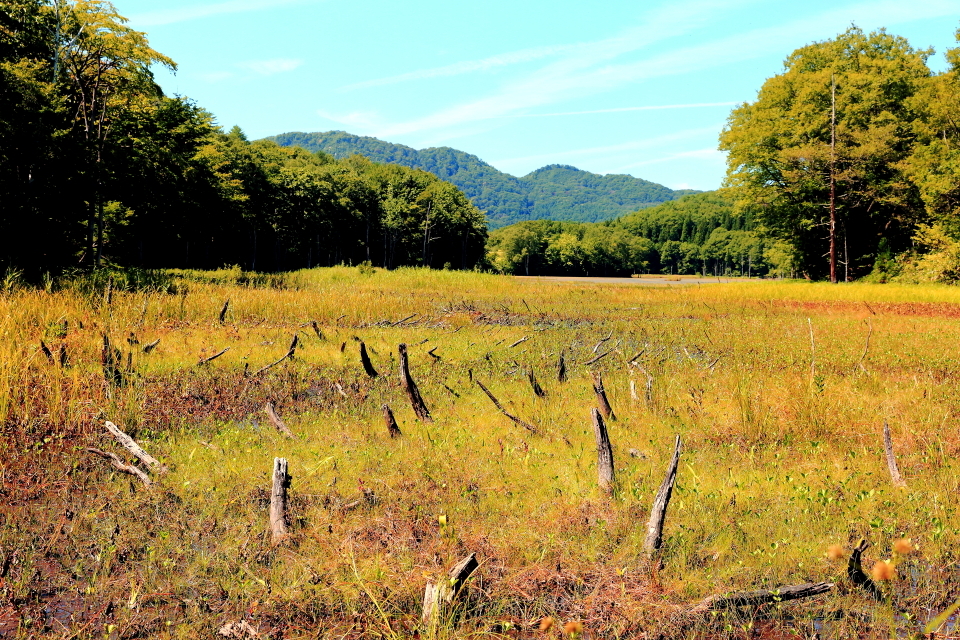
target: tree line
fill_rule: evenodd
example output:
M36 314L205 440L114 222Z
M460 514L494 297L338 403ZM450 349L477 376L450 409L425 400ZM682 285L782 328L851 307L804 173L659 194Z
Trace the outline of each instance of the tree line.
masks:
M156 65L174 69L174 62L150 47L145 34L129 28L111 3L100 0L3 0L0 4L0 267L14 267L35 273L76 268L93 269L107 265L207 268L235 264L247 269L274 270L365 261L382 266L420 265L471 269L483 257L486 229L484 216L458 189L423 170L373 163L359 156L342 159L263 141L249 141L237 127L227 133L219 128L211 114L185 98L165 96L150 71Z
M543 221L524 222L493 231L488 242L487 258L491 267L500 272L521 275L569 275L624 276L642 273L736 275L764 275L790 268L784 244L760 233L754 216L748 211L736 211L733 200L716 191L686 196L603 223L578 223Z

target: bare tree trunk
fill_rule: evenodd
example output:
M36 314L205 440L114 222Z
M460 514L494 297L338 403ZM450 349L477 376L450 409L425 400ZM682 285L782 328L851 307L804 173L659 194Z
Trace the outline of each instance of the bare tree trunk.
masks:
M597 409L593 408L591 412L597 448L598 464L598 483L601 490L608 495L613 495L615 484L614 467L612 449L607 430L602 416Z
M597 372L595 376L593 386L598 402L600 410L603 413L604 417L612 421L616 421L616 417L610 405L605 392L601 373Z
M289 533L287 525L287 515L288 501L287 490L290 485L291 478L288 473L288 466L286 458L275 458L273 470L271 496L269 512L269 521L272 541L274 545L281 543L289 537Z
M562 383L566 381L567 377L567 368L565 363L563 350L560 352L558 363L558 374L557 376L558 382Z
M432 418L428 409L424 402L417 386L410 374L409 369L407 351L407 344L401 343L398 347L400 363L400 379L401 385L408 397L415 413L420 419L428 422L432 422Z
M364 341L360 341L360 356L361 362L366 373L369 377L374 378L378 377L378 373L374 367L368 355Z
M532 366L528 371L528 379L531 385L532 389L536 396L543 398L547 395L538 382L535 376Z
M382 409L385 423L391 438L395 438L401 436L402 434L391 409L387 404L383 404Z
M435 584L429 581L426 585L423 604L422 623L430 629L435 627L443 614L443 610L452 605L462 590L463 585L470 576L479 566L475 553L471 553L451 569L446 580L442 580Z
M643 545L648 557L652 559L662 546L662 538L666 512L672 493L676 478L681 448L681 440L679 434L676 438L675 448L672 459L665 478L656 494L647 528L647 534Z
M896 486L904 488L907 486L899 471L893 447L889 426L885 421L883 431L884 443L886 459L892 483Z
M219 314L218 319L219 324L224 324L227 312L228 312L230 301L231 300L227 299L224 304Z

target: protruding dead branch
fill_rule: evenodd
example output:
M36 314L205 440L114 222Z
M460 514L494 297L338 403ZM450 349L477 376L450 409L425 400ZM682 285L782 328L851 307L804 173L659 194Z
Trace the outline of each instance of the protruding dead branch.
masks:
M145 344L142 349L143 353L149 353L154 350L159 343L161 339L157 338L155 341Z
M891 478L892 483L896 486L902 488L907 486L900 473L897 464L892 442L891 435L888 423L884 421L884 427L883 432L885 453L888 468Z
M290 485L291 478L288 473L288 466L286 458L275 458L273 467L272 484L269 512L269 522L272 541L274 545L284 542L289 536L287 516L288 501L287 490Z
M294 334L293 338L287 353L279 359L259 369L252 374L256 376L279 364L285 360L294 358L296 349L299 343L299 339L297 334Z
M228 298L223 305L218 317L218 321L221 325L225 323L225 319L229 308L230 301Z
M230 350L230 347L227 347L222 350L206 358L203 358L198 361L198 366L206 364L218 358L223 355Z
M666 475L656 495L647 527L647 533L644 544L644 548L648 558L652 558L661 548L664 523L667 509L675 482L679 462L681 447L681 440L679 434L676 438L674 453Z
M616 417L611 407L606 395L601 372L596 372L594 379L593 386L597 399L600 411L603 413L604 417L612 421L616 421Z
M409 368L407 352L407 346L404 342L398 346L400 365L400 379L401 385L408 397L415 413L421 420L432 422L432 418L428 409L424 402L417 386L409 372Z
M834 583L824 582L817 583L807 583L796 585L782 586L772 590L743 591L724 595L714 595L706 598L690 609L689 613L700 613L714 610L729 609L742 606L756 606L817 596L831 591L834 587Z
M471 553L451 569L446 580L441 580L436 584L428 582L426 586L424 597L422 619L423 624L430 628L434 628L442 615L444 609L450 607L461 592L466 581L479 566L475 553Z
M264 405L264 410L270 421L280 433L289 438L295 438L294 434L279 417L272 402L268 402Z
M869 542L865 539L861 539L856 547L852 551L848 564L847 573L850 580L857 586L863 589L873 598L878 601L883 601L883 594L879 587L862 569L862 554L869 546Z
M547 394L540 385L536 379L534 371L532 367L528 371L527 376L534 394L538 397L543 398L547 396Z
M383 403L382 407L383 415L385 423L391 438L395 438L402 435L393 413L389 406Z
M55 359L52 352L42 339L40 341L40 345L42 353L47 357L51 364L55 364Z
M148 487L152 485L151 479L144 471L133 465L129 465L123 462L121 458L115 453L104 451L91 447L85 448L89 452L109 460L116 469L122 472L135 476L140 480Z
M166 473L168 469L155 458L149 454L137 444L135 440L121 430L113 423L109 421L105 421L105 425L107 429L117 440L121 445L142 462L152 471L159 474Z
M868 354L871 339L873 331L872 323L868 317L865 322L868 326L868 330L863 351L859 360L855 368L858 368L862 371L866 372L866 368L863 364Z
M612 448L602 414L594 407L591 412L597 448L598 464L598 483L601 490L609 496L614 492L615 480Z
M318 323L315 321L311 321L312 327L319 340L323 341L325 339L323 334L319 327Z
M359 344L360 356L361 362L366 373L369 377L374 378L378 377L379 374L373 366L368 354L364 341L361 340Z
M566 381L567 377L567 368L565 362L564 355L563 351L560 352L558 363L558 372L557 376L558 382L562 383Z
M539 429L533 425L507 412L498 400L482 382L478 378L474 381L485 393L501 413L513 422L535 434L540 434Z
M526 336L509 345L507 348L511 348L515 347L524 342L530 339L530 336Z
M614 349L611 349L598 355L585 362L584 365L589 365L594 364L614 351Z

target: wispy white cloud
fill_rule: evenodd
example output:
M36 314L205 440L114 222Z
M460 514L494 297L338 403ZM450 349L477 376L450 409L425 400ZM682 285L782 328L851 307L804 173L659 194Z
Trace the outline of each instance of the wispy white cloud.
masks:
M723 163L726 157L725 153L714 148L700 149L673 153L666 156L638 161L603 172L606 173L621 173L634 168L679 160L702 160L715 161Z
M489 162L494 166L498 167L536 164L547 161L582 159L601 156L607 156L653 148L715 134L719 125L684 130L649 138L645 138L616 144L584 148L496 160Z
M261 75L272 75L292 71L301 66L305 62L301 59L277 58L276 59L258 60L248 61L237 63L237 67L245 69Z
M738 102L711 102L709 103L699 103L626 107L564 112L524 114L515 114L502 117L521 118L527 118L595 114L659 110L669 110L694 108L723 107L733 106L739 104Z
M388 122L375 117L365 122L368 133L382 137L398 136L433 131L436 139L438 130L464 129L467 124L487 120L528 115L529 110L571 98L604 92L631 83L716 68L783 51L785 43L802 43L808 41L811 33L821 33L827 24L831 30L843 27L853 19L864 16L879 24L892 24L917 19L956 15L955 0L934 0L906 5L900 0L869 2L831 9L815 16L772 27L765 27L731 35L702 44L656 53L640 60L617 62L618 58L707 25L714 16L730 9L730 4L721 0L701 0L672 6L647 17L640 25L627 30L615 37L595 42L580 44L560 58L507 83L488 95L406 121Z
M272 9L286 5L300 4L307 0L228 0L223 2L164 9L133 15L129 17L132 26L137 28L151 26L159 26L178 23L220 15Z
M538 47L500 54L478 60L464 61L439 67L419 70L387 77L359 82L341 87L340 91L345 91L382 86L410 81L460 75L467 73L487 71L506 66L557 56L575 51L582 46L574 44Z

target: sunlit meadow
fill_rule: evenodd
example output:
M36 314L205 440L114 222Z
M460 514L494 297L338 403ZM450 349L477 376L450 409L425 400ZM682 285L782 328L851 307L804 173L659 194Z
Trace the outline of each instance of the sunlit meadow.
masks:
M339 267L272 276L227 271L124 274L59 281L34 290L8 278L0 302L0 422L3 426L3 507L0 511L0 634L4 637L208 637L241 620L262 637L533 637L755 637L788 637L914 634L958 596L960 405L960 292L957 288L761 281L665 287L525 281L476 273ZM690 623L683 612L712 594L821 581L837 584L827 596L764 607L717 612ZM481 563L456 605L433 630L419 621L424 588L472 551ZM89 447L127 454L103 427L112 420L171 469L148 487L85 450ZM617 419L609 422L617 485L611 497L598 489L596 444L590 418L594 373L600 372ZM679 434L683 450L658 562L648 562L642 548L650 508ZM272 544L267 515L274 456L289 461L291 538ZM892 560L879 603L847 580L847 557L862 537L870 542L863 565ZM434 420L418 421L399 383L397 346L408 344L411 370ZM883 425L888 423L905 488L892 485L884 455ZM508 412L537 427L534 434L502 415L475 382L484 383ZM296 439L279 434L262 409L270 401ZM392 407L403 436L390 438L380 408ZM380 376L367 376L358 357L362 339ZM531 368L547 397L534 396L528 377ZM565 383L557 380L561 352L568 370ZM297 335L295 355L283 359Z

